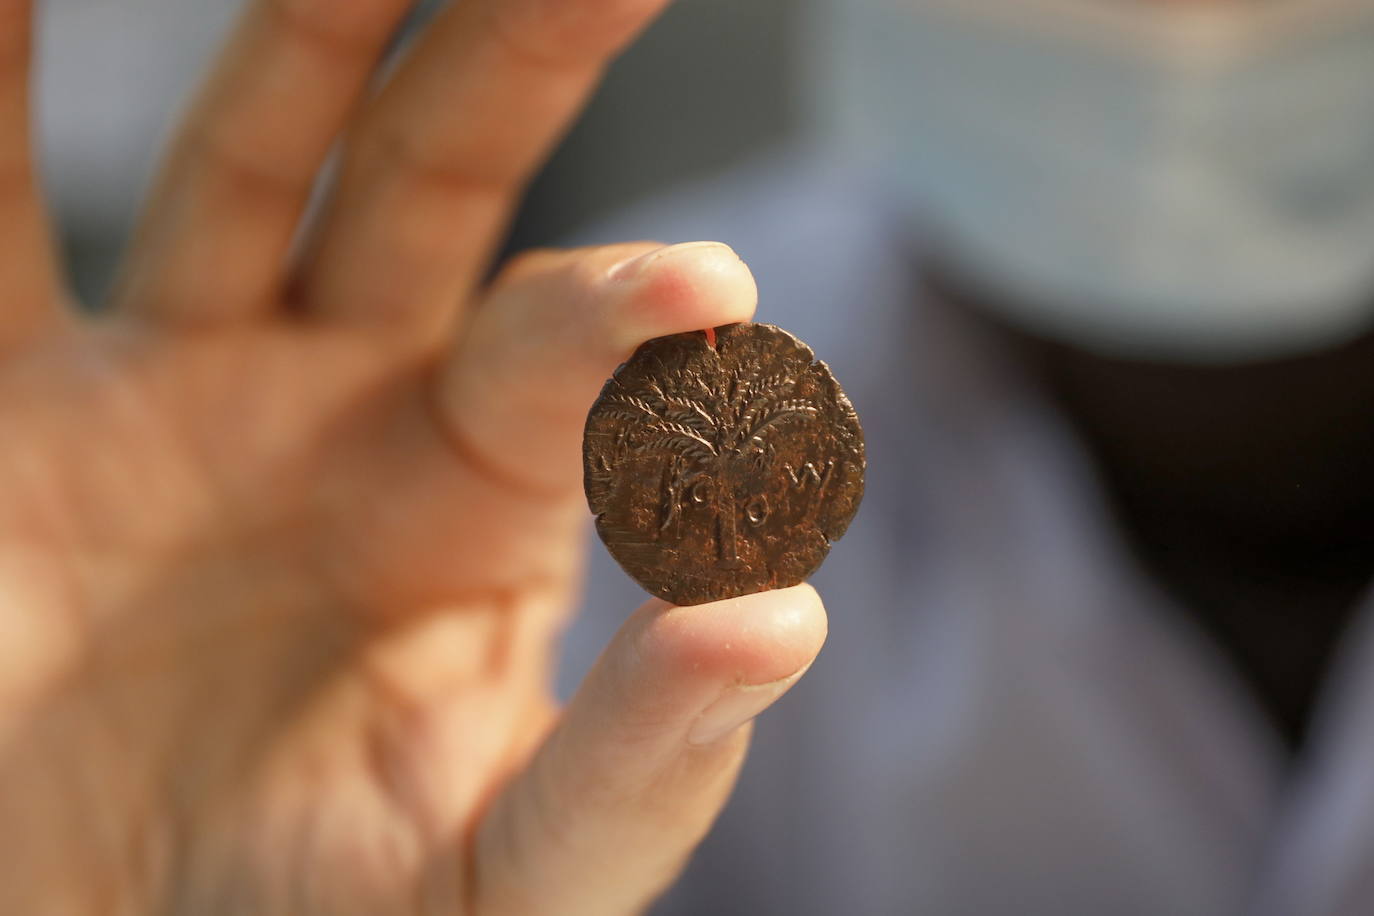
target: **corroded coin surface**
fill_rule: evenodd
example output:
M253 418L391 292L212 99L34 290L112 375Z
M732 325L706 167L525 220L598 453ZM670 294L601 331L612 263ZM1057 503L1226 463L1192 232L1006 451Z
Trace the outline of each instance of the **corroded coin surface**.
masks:
M694 332L655 339L643 344L606 384L587 418L584 443L584 483L599 535L625 571L652 593L679 605L692 605L800 583L816 570L856 512L863 492L865 461L863 434L855 411L829 370L804 343L782 329L764 324L735 324L707 332Z

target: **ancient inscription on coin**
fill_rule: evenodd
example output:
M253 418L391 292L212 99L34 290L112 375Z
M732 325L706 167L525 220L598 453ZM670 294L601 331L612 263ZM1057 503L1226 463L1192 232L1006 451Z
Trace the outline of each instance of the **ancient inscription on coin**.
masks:
M765 324L736 324L705 332L686 333L647 341L608 381L588 415L584 443L584 483L599 535L622 567L649 591L678 605L689 605L799 584L815 571L851 520L863 495L865 445L857 415L826 365L801 341L781 329Z

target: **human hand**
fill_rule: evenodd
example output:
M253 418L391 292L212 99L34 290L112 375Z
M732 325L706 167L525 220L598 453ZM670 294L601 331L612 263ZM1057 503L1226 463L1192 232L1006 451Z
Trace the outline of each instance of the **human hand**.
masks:
M85 321L65 306L27 153L27 0L0 0L0 430L0 913L627 913L668 884L723 804L748 742L743 722L781 693L811 661L825 636L825 613L808 587L679 610L652 601L627 621L566 711L555 710L547 688L557 632L576 587L585 518L577 444L586 407L613 366L648 337L748 319L757 295L749 271L725 246L633 244L522 256L485 289L477 283L522 183L595 83L603 63L662 5L661 0L473 0L445 9L380 93L366 85L406 0L254 0L173 145L108 315ZM293 245L318 171L341 135L340 167L327 205Z

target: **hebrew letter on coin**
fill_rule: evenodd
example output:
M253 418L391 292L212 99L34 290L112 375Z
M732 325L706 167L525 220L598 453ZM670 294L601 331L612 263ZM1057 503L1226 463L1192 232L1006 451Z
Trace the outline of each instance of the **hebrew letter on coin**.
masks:
M584 483L598 532L614 559L647 590L675 604L689 605L799 584L815 571L853 518L863 494L865 446L857 415L826 365L801 341L779 328L762 324L736 324L717 329L713 346L702 332L674 335L645 342L606 384L588 416L584 442Z

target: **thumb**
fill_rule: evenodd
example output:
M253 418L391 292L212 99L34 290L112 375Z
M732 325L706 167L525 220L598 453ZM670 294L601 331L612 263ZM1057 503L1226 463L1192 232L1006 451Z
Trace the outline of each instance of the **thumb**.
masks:
M624 625L582 685L560 723L526 769L495 801L478 831L473 878L477 914L584 913L611 916L638 911L671 882L723 807L745 755L749 729L743 726L785 692L809 666L826 638L826 614L815 591L806 585L681 609L656 600L645 605Z

